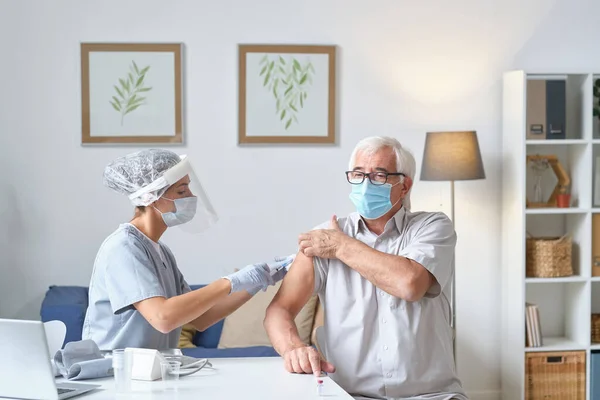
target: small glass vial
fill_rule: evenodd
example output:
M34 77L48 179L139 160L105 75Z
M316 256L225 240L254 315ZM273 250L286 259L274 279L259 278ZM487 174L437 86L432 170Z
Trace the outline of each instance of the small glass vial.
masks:
M322 379L318 379L317 382L317 392L318 396L323 396L323 381Z

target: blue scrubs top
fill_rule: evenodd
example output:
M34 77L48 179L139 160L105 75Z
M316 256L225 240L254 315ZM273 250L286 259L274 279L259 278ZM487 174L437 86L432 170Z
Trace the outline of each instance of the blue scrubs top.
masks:
M161 242L155 243L131 224L123 224L106 239L101 246L96 257L89 287L89 303L84 322L82 338L93 340L101 350L110 350L131 347L155 349L160 350L178 347L181 328L176 329L165 335L151 326L132 304L156 296L168 298L189 292L190 288L177 266L173 255L168 247Z

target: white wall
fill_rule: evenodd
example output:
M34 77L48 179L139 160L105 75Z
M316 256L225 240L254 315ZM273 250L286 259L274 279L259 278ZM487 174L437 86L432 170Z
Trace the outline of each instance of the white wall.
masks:
M100 184L104 165L112 159L137 147L81 147L79 42L185 42L187 144L174 150L190 154L221 217L219 224L195 239L171 231L166 237L190 283L207 282L248 263L295 251L297 234L329 218L332 213L343 215L352 210L343 173L353 145L362 137L375 134L393 134L414 151L419 165L426 130L477 129L485 163L487 180L457 183L456 213L459 241L457 250L459 371L473 398L494 399L499 388L500 232L500 83L502 71L514 68L600 70L598 6L592 0L416 1L303 0L294 2L277 0L165 1L0 1L0 250L0 317L38 318L40 302L50 284L87 285L95 253L103 238L132 214L127 200L108 191ZM237 147L237 43L294 43L335 44L339 46L339 140L337 146L269 146ZM413 208L449 211L449 184L416 181L413 197Z

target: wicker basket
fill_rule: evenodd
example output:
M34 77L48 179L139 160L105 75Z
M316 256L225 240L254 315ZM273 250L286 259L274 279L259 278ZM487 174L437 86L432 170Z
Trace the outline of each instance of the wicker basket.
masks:
M594 343L600 343L600 314L592 314L591 319L591 342Z
M528 237L526 241L526 277L561 277L573 275L572 260L572 241L570 236L565 236L561 237L537 237L539 238Z
M525 400L551 399L560 400L585 400L586 396L586 375L585 351L574 351L572 352L535 352L526 354L526 375Z

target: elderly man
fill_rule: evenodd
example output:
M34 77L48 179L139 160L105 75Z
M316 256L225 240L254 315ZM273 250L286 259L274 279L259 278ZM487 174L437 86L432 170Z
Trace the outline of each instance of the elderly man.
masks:
M415 172L415 159L394 138L372 137L361 141L353 151L346 177L351 186L350 198L358 211L345 218L336 218L299 237L300 250L278 293L268 308L264 323L272 344L285 361L286 370L295 373L329 373L332 379L357 399L421 399L434 400L467 399L455 370L450 322L450 304L442 289L448 284L453 273L452 262L456 239L452 223L443 213L410 212L410 193ZM300 340L294 319L313 293L318 294L325 310L324 335L320 345L325 361L316 350Z

